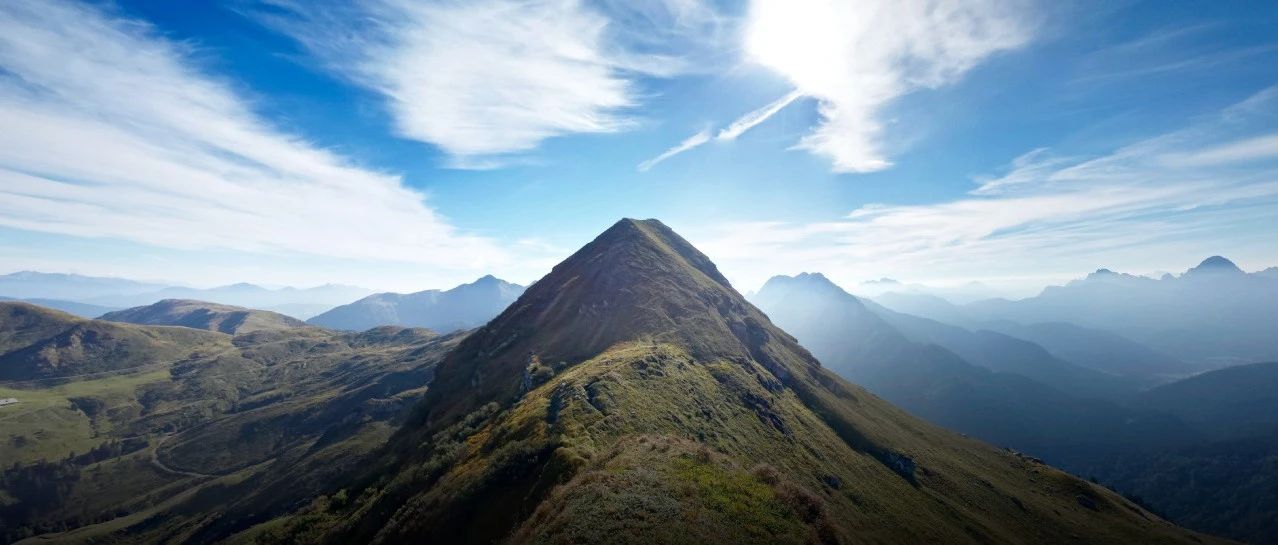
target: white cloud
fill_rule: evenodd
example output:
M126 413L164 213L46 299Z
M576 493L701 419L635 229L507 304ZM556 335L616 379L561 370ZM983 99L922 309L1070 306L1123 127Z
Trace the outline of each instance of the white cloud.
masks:
M1278 134L1270 134L1233 142L1167 158L1168 163L1174 166L1207 166L1258 161L1269 159L1278 158Z
M716 134L716 139L721 141L734 140L746 132L762 123L802 96L801 91L795 90L785 95L779 99L765 106L743 116Z
M755 0L751 5L746 26L746 47L752 59L786 76L802 94L818 99L822 123L799 143L799 147L829 158L836 172L871 172L891 166L882 147L884 124L880 111L896 98L920 88L934 88L951 83L991 54L1020 46L1030 38L1030 27L1019 0L871 0L852 2L837 0Z
M718 27L716 14L698 3L674 0L637 6L614 1L589 7L579 0L497 0L422 2L403 0L374 0L357 7L275 0L271 3L283 11L255 13L251 16L297 39L338 73L384 96L399 135L435 145L453 157L453 166L494 165L510 155L531 151L545 139L568 134L618 132L635 126L632 109L640 102L635 80L638 75L669 76L691 68L680 55L663 52L678 44L688 44L687 36Z
M1051 277L1067 276L1104 266L1143 270L1178 270L1208 255L1223 253L1264 266L1278 263L1272 237L1256 237L1256 233L1278 230L1278 163L1258 160L1275 157L1268 124L1277 108L1261 111L1258 102L1249 98L1251 119L1239 119L1240 108L1226 108L1217 120L1140 141L1095 158L1062 157L1040 148L1015 159L1004 176L981 178L969 196L933 204L864 206L839 219L809 223L771 222L724 225L689 234L732 278L747 287L760 284L768 275L816 270L848 283L886 276L907 281L948 281L1012 276Z
M751 129L762 123L802 96L799 91L793 91L765 106L748 113L716 133L712 139L716 141L732 141ZM657 164L674 156L688 151L711 141L710 131L706 129L691 136L655 157L639 164L638 170L642 172L647 171Z
M689 137L655 157L639 164L637 168L641 172L645 172L662 161L706 143L710 140L710 133L709 129L704 129Z
M509 260L508 251L488 240L459 232L425 203L423 195L405 187L397 176L361 168L340 156L270 126L228 85L193 67L187 47L162 39L144 23L121 19L84 5L45 1L12 0L0 3L0 140L0 225L28 230L85 237L106 237L177 249L221 249L421 263L456 268L483 268Z

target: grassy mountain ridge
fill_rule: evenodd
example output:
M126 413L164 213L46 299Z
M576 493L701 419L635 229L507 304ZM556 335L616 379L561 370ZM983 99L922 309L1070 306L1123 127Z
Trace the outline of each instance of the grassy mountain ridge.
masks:
M232 335L256 331L306 327L306 322L274 312L193 300L165 299L150 305L110 312L100 316L101 320L147 325L161 325L178 326L215 331Z
M174 327L143 327L86 319L25 303L0 302L0 380L23 381L65 378L88 374L118 371L180 359L197 350L215 350L225 345L229 339L221 334Z

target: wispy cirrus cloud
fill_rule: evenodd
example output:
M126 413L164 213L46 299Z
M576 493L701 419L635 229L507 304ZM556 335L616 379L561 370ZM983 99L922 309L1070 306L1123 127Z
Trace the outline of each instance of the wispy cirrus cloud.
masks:
M1012 275L1068 275L1104 265L1129 264L1137 270L1177 268L1167 257L1188 253L1198 258L1232 249L1278 261L1270 241L1257 239L1254 233L1278 228L1278 153L1269 122L1278 110L1278 95L1268 89L1223 112L1219 118L1177 131L1142 140L1097 157L1060 156L1038 148L1013 161L1001 176L975 178L978 185L963 198L922 205L867 205L838 220L807 223L765 222L724 225L693 234L693 239L718 261L725 272L748 285L760 284L766 274L795 272L793 263L849 282L887 275L899 279L984 278Z
M877 0L857 2L830 0L753 0L745 27L746 49L751 59L787 77L801 94L817 99L821 123L798 143L798 147L830 159L836 172L871 172L891 166L882 145L885 128L880 111L897 98L918 89L935 88L952 83L976 65L995 53L1020 47L1030 39L1033 26L1024 2L1016 0Z
M748 113L714 134L713 141L732 141L768 119L802 96L799 91L793 91L775 101ZM691 150L712 141L710 129L703 129L655 157L639 164L637 169L642 172L650 170L653 166L674 156Z
M663 152L655 157L640 163L637 167L637 171L644 172L649 170L654 166L674 156L692 149L710 141L711 134L709 129L703 129Z
M695 44L687 37L713 32L720 25L716 12L696 2L672 1L637 5L621 2L586 3L578 0L497 0L422 2L403 0L375 0L352 7L346 4L269 0L270 10L254 10L249 15L295 38L336 73L383 96L399 136L436 145L452 158L452 167L492 166L511 156L529 152L546 139L564 135L621 132L637 125L634 110L642 98L636 80L643 76L666 77L695 68L685 57Z
M230 85L201 71L190 59L190 47L161 38L149 25L117 16L87 5L50 1L14 0L0 3L0 143L0 225L32 231L122 240L175 249L214 249L422 263L453 268L482 268L508 260L508 250L489 240L460 232L426 203L424 195L406 187L398 176L361 167L345 158L271 126Z

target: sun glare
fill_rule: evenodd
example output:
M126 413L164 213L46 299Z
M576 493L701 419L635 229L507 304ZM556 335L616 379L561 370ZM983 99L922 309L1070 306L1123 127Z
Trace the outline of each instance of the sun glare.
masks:
M760 0L752 5L746 37L746 48L753 60L776 71L789 79L803 91L820 93L834 88L838 71L830 68L845 49L842 45L843 34L835 22L845 19L837 12L839 8L830 0Z

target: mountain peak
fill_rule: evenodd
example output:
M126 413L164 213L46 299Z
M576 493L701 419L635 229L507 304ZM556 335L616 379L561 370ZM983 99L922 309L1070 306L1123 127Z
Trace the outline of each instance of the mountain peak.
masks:
M772 329L767 319L735 290L707 257L658 220L622 219L554 268L496 318L462 342L438 369L432 392L445 399L435 399L431 419L458 416L488 401L509 401L519 395L527 362L534 359L551 364L571 365L593 357L622 342L640 340L674 344L703 359L747 359L752 355L742 339L752 337L757 344L782 333Z
M1244 272L1239 268L1230 260L1221 256L1218 255L1209 257L1202 261L1199 265L1188 270L1186 274L1216 273L1237 274L1241 274Z
M574 257L581 254L589 249L603 247L614 247L623 248L629 246L648 248L650 256L659 256L669 264L679 264L691 267L719 285L730 288L729 282L719 272L716 266L704 255L662 222L656 219L641 220L624 218L602 233L591 243L581 249ZM634 263L630 265L641 265Z

